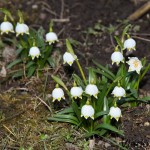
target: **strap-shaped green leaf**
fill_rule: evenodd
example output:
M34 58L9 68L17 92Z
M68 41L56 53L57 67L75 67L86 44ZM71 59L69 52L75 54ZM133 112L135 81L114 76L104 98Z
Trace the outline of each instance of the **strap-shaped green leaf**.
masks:
M7 66L7 69L9 69L13 67L13 66L18 64L22 62L22 59L17 59L15 60Z
M120 135L124 136L123 131L119 130L115 127L109 124L101 124L97 125L94 129L94 130L105 129L112 131Z
M96 113L94 117L94 119L96 119L104 115L106 115L110 112L106 111L102 111L97 113Z
M67 108L57 113L58 114L63 114L74 113L74 111L72 107L68 107L70 108Z

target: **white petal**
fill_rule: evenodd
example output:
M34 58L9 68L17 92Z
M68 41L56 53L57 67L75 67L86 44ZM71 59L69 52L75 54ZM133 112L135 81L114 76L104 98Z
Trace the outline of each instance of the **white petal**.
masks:
M64 63L65 62L66 62L70 65L72 65L72 64L75 60L74 56L70 53L66 52L65 53L63 56Z
M72 87L70 91L70 92L73 97L81 97L81 96L83 92L82 88L80 87Z
M124 48L131 49L135 48L136 44L135 40L131 38L126 40L125 40L124 44Z
M64 93L62 89L60 88L55 88L52 92L52 97L55 99L60 99L64 97Z
M86 86L85 93L90 95L93 96L91 95L96 96L98 93L98 89L96 85L92 84L89 84Z
M123 62L124 57L123 59L123 56L121 52L114 52L113 54L112 52L111 59L113 63L115 63L113 62L120 63L122 60Z
M85 117L86 118L90 117L93 118L95 112L93 107L90 105L84 105L81 110L81 115Z

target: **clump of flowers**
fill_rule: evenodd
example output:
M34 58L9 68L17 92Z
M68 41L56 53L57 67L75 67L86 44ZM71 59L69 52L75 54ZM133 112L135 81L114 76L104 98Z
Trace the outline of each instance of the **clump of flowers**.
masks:
M129 57L126 61L126 57L123 51L135 49L136 43L131 37L130 39L127 32L130 27L130 25L124 29L121 40L117 37L115 37L117 44L115 50L111 56L112 64L116 63L118 68L117 72L111 71L108 65L103 66L98 63L93 61L97 68L89 67L89 74L87 79L76 55L69 40L67 38L66 42L67 50L63 56L63 61L71 66L75 61L77 65L81 74L82 79L76 74L72 74L73 81L73 85L70 91L64 82L60 78L56 76L52 76L55 82L60 85L64 89L68 96L66 100L71 106L67 108L54 115L53 117L49 117L48 120L55 121L68 122L84 129L87 133L87 137L97 134L98 135L103 136L111 131L121 135L123 135L122 131L117 129L117 127L113 124L115 120L117 124L121 116L122 118L124 113L121 110L121 106L128 102L131 107L139 104L139 100L144 101L145 98L139 98L138 89L139 91L139 84L142 79L146 73L150 68L150 64L147 65L145 58L140 61L137 57ZM63 97L64 93L59 91L57 93L54 88L54 90L52 93L52 98L58 99L58 98L53 94L55 90L57 96L59 95L59 99ZM127 39L124 38L127 34ZM114 121L110 121L113 119Z

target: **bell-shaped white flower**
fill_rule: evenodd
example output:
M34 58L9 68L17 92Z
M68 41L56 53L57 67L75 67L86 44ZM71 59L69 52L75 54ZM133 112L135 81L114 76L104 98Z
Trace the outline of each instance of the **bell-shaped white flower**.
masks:
M22 23L17 23L15 30L16 32L16 36L20 35L21 33L21 35L25 34L29 34L29 28L26 24Z
M76 58L76 54L74 57L71 53L68 52L64 52L66 53L63 55L64 64L67 63L68 63L71 67L73 63L77 57Z
M53 102L56 100L60 101L62 98L65 99L64 95L64 91L60 88L55 88L52 92Z
M91 96L94 96L96 99L98 94L98 89L96 85L92 84L89 84L86 86L85 93Z
M119 86L117 86L113 89L112 93L114 96L115 97L116 97L120 99L121 97L125 97L126 95L126 91L124 90L125 89Z
M136 43L134 39L130 38L126 40L125 39L124 45L124 49L128 49L130 51L131 50L135 50Z
M109 114L112 120L112 118L114 118L118 121L121 116L121 109L117 107L112 106L110 109Z
M89 117L93 119L94 121L94 114L95 112L93 107L91 106L93 105L86 105L88 104L84 105L81 109L81 117L85 117L85 119L89 118Z
M78 96L80 98L82 99L82 95L83 91L81 87L72 87L70 91L72 98L73 96L76 100Z
M7 21L6 22L2 22L0 26L1 34L5 33L8 34L9 32L13 32L14 34L14 31L12 23L11 23Z
M56 34L57 33L51 32L50 32L46 34L46 42L50 43L49 44L49 45L56 42L57 40L58 42L58 38Z
M139 74L141 69L142 69L143 66L142 65L141 61L136 57L128 57L129 59L130 60L126 63L129 64L129 68L128 72L135 71Z
M36 56L38 58L40 56L40 52L39 48L34 46L35 47L31 47L29 51L29 56L33 57L32 58L33 61Z
M111 56L112 64L116 63L118 66L120 62L124 62L124 58L121 52L117 51L114 52L114 54L113 52Z

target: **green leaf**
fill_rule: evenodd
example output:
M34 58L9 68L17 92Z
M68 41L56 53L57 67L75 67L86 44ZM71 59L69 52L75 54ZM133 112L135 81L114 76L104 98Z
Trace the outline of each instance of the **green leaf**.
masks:
M97 80L96 76L95 71L94 73L93 68L89 68L89 83L94 84L96 84L96 78Z
M36 63L33 61L31 61L26 64L26 69L27 69Z
M66 44L68 52L74 55L75 55L74 52L74 51L71 45L69 40L67 38L66 40Z
M126 26L123 31L122 36L122 41L124 41L124 37L127 33L130 27L131 29L132 25L130 24Z
M12 22L14 22L14 19L11 14L9 10L8 12L8 10L4 8L0 8L1 13L2 12L9 17Z
M55 64L56 65L52 57L49 57L47 60L50 66L54 68L55 68Z
M28 69L27 76L29 78L33 75L36 70L36 66L32 66Z
M94 117L94 119L96 119L104 115L106 115L110 112L108 111L102 111L97 113L96 113Z
M85 86L83 82L79 76L75 74L72 75L74 80L77 84L78 85L82 87L83 88L85 88Z
M108 74L113 78L115 78L115 75L108 69L100 64L93 60L93 62L95 65L106 73Z
M59 77L53 75L51 76L54 81L60 85L67 91L68 91L68 90L65 84L64 83Z
M16 78L21 77L24 75L23 71L19 71L13 75L12 78Z
M78 123L79 122L77 118L74 116L69 114L65 115L64 114L58 115L60 114L56 114L52 116L55 118L68 119L72 120Z
M119 130L115 127L109 124L100 124L96 126L94 130L105 129L112 131L120 135L124 136L123 131Z
M138 100L147 101L147 102L150 101L150 96L146 96L142 98L138 98Z
M102 129L101 131L93 131L85 134L84 136L85 138L92 137L94 135L102 136L102 135L106 134L107 130Z
M124 49L123 43L121 41L117 36L114 36L115 39L117 43L120 47L122 49Z
M77 104L75 103L77 102L72 102L72 107L79 121L80 120L81 122L81 113Z
M74 113L74 111L72 107L68 107L70 108L67 108L57 113L58 114L63 114Z
M13 66L18 64L22 62L22 60L21 59L17 59L15 60L7 66L7 69L9 69L13 67Z
M50 117L49 116L48 121L52 121L63 122L70 123L76 125L78 125L78 123L74 121L69 119L65 119L59 118Z

